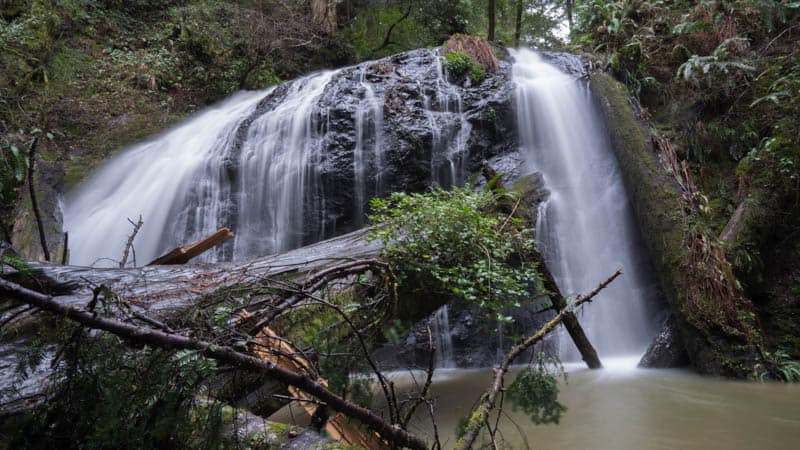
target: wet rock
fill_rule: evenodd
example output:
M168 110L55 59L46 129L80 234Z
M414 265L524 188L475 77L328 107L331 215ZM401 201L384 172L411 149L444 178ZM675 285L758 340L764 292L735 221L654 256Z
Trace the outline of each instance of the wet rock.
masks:
M413 192L423 191L432 185L447 185L464 182L469 174L478 171L483 160L515 150L514 125L512 103L513 86L510 80L510 61L500 61L500 69L479 86L466 87L450 84L444 78L436 50L421 49L403 53L341 70L333 78L317 102L317 109L326 117L325 136L320 148L316 171L321 183L317 193L325 211L312 212L322 220L306 220L314 226L304 232L310 237L342 233L363 225L365 218L356 216L367 209L367 202L372 197L385 195L397 191ZM361 140L363 147L364 181L363 192L357 196L354 170L356 145ZM370 107L378 112L366 116L361 136L356 122L359 113ZM360 197L364 204L354 205L354 200Z
M664 322L659 333L654 339L641 359L638 366L644 368L667 368L682 367L690 364L688 353L679 336L676 321L674 316L670 315Z

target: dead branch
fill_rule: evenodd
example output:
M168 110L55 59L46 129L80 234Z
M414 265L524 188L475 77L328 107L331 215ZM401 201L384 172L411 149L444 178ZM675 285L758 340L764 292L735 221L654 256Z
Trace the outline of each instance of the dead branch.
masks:
M234 237L234 234L227 228L223 227L214 233L188 246L176 248L164 255L157 258L148 264L148 266L159 265L165 265L184 264L193 258L218 245Z
M131 234L128 238L127 242L125 246L122 259L119 265L120 268L124 268L126 265L130 250L132 249L134 240L141 227L143 224L142 216L140 215L138 219L135 223L129 219L128 220L133 226L133 230ZM134 254L134 266L136 265L135 260L135 251Z
M138 343L169 350L194 350L209 358L263 374L275 380L303 391L325 403L331 408L359 421L377 433L384 439L396 445L421 450L426 449L427 445L423 440L398 426L387 422L372 411L354 404L328 390L317 381L307 376L279 366L273 362L261 360L255 357L240 352L228 346L219 345L177 334L172 334L146 327L136 326L114 319L108 318L60 303L50 296L33 291L11 282L0 279L0 292L10 295L25 303L68 318L86 327L109 332L118 336Z
M405 415L401 423L404 428L407 428L408 424L413 416L416 409L420 404L428 401L427 396L432 383L432 379L435 369L435 348L433 344L432 334L429 326L427 327L430 355L428 363L428 367L426 373L426 379L425 383L420 391L419 396L411 405ZM438 438L436 440L438 443Z
M29 149L28 182L32 209L36 220L42 249L46 261L51 261L48 247L46 241L46 237L43 223L37 200L34 181L35 161L35 152L38 141L38 137L34 137Z
M456 448L463 450L472 448L490 412L494 408L497 397L503 385L504 377L513 361L532 346L543 339L547 334L555 329L561 322L570 309L576 308L584 303L592 301L594 297L622 273L621 269L618 270L589 293L578 297L573 304L562 310L534 334L528 337L521 343L511 349L505 356L500 366L496 369L493 383L482 396L478 404L470 413L468 422L464 437L457 443Z

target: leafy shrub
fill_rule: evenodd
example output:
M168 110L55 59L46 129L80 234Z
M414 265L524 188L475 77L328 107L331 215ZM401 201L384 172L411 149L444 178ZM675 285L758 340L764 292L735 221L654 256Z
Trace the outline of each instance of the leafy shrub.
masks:
M539 355L536 364L528 367L518 374L507 390L508 395L514 410L521 409L530 419L535 424L559 423L562 414L566 411L566 407L558 401L559 390L557 376L562 374L566 379L566 373L560 365L557 360L551 360L543 355Z
M497 313L503 307L517 307L532 297L531 292L542 291L541 280L533 262L526 259L534 245L531 230L524 228L520 220L494 212L495 198L491 192L474 192L466 188L456 188L450 191L437 189L425 194L394 193L387 199L373 199L371 204L374 214L370 216L372 222L378 224L372 234L372 239L381 239L386 246L384 254L401 279L412 277L422 282L430 292L443 292L462 300L476 304L498 315L498 320L512 320Z
M473 64L472 58L464 52L457 51L448 53L445 56L445 66L448 72L454 76L458 77L466 75L471 69Z
M450 77L454 79L462 79L468 76L472 83L479 84L488 76L486 70L469 55L461 51L456 51L445 54L445 67Z
M114 336L103 333L93 336L74 325L60 326L61 342L53 362L54 372L51 379L54 384L49 390L46 401L16 428L9 448L80 448L85 449L120 448L220 448L223 423L222 407L219 403L198 401L196 397L204 391L203 383L215 369L214 362L190 351L171 352L146 348L140 349L126 348L125 342ZM47 353L31 348L38 357L26 361L27 367L35 367Z

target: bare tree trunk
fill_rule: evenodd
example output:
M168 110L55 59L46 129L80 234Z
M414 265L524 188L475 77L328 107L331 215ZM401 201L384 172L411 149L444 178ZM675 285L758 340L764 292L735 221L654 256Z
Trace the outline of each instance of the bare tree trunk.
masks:
M488 33L487 40L491 42L495 40L496 11L496 0L489 0L488 5Z
M515 47L519 47L520 45L521 34L522 20L524 5L523 6L524 0L517 0L516 8L515 27L514 43Z
M337 17L336 8L337 0L311 0L311 14L313 23L321 29L325 33L329 35L335 34L337 30Z
M38 229L41 245L45 260L49 262L51 260L48 247L46 242L46 238L43 221L38 206L34 181L35 163L35 152L38 141L38 137L36 137L31 144L29 150L28 182L32 209L35 217Z
M569 28L571 33L573 26L573 16L574 0L565 0L565 7Z
M595 349L586 335L575 314L571 311L566 311L562 320L565 327L578 350L590 369L597 369L602 368L602 364ZM552 304L552 308L557 311L565 310L567 303L545 263L544 259L540 252L536 248L535 257L539 263L539 270L542 276L544 287L550 294L549 298Z

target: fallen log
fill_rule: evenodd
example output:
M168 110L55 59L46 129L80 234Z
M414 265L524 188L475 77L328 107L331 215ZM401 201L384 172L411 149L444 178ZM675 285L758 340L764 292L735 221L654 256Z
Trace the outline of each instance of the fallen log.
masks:
M318 381L307 376L281 366L272 361L266 361L238 351L233 348L158 330L142 326L138 326L102 316L71 306L62 304L52 297L25 288L0 278L0 292L10 295L40 309L61 315L90 328L106 331L134 342L165 349L195 350L209 358L263 374L313 396L334 410L345 413L350 417L355 418L393 444L414 449L427 449L426 443L416 436L387 422L372 411L354 404L334 394Z
M220 228L218 231L188 246L182 247L178 247L147 264L148 266L159 265L168 265L185 264L193 258L198 256L208 250L234 237L234 233L227 228Z

